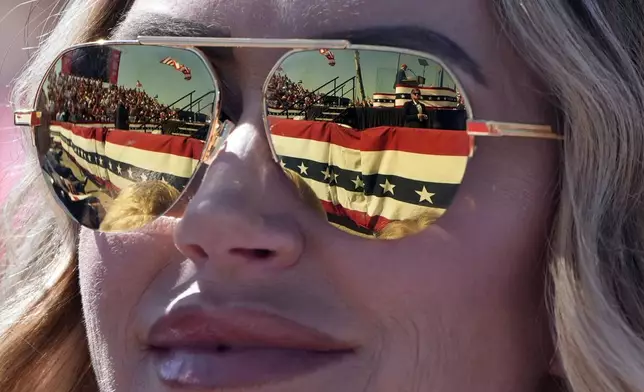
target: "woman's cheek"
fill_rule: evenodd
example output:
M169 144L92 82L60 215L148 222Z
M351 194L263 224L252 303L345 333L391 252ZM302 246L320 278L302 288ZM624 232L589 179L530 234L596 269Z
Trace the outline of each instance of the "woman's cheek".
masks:
M146 290L163 270L171 264L176 264L185 258L176 249L170 233L176 219L168 218L161 218L143 229L130 233L96 233L85 228L81 229L79 245L79 270L81 293L85 309L85 315L88 320L95 319L100 322L101 329L107 330L110 326L116 330L124 329L130 317L129 313L133 311Z

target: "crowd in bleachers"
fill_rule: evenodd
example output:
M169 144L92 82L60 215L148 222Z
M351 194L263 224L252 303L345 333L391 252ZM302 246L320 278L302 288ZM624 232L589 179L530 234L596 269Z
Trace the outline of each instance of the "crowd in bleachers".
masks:
M324 104L325 96L320 93L314 93L303 87L302 82L295 82L285 75L277 73L270 80L267 92L268 106L273 109L303 110L308 108L313 105ZM369 99L363 101L357 99L354 101L348 101L344 103L337 102L337 106L358 107L373 107L373 100ZM326 101L332 101L331 96L327 96Z
M130 123L141 123L156 124L178 116L176 111L163 105L155 98L150 96L141 88L127 88L123 86L106 85L101 81L63 74L52 73L47 82L46 91L50 113L59 121L68 121L76 123L113 123L118 105L123 104L128 110Z
M271 79L268 86L267 93L268 106L275 109L304 109L314 104L318 104L322 103L322 95L311 91L303 87L302 82L295 82L285 75L277 73Z

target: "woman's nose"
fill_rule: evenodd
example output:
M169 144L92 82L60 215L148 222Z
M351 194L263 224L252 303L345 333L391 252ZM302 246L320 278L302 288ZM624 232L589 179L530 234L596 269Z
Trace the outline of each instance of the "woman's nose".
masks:
M197 191L187 205L182 218L175 231L175 242L178 249L188 258L197 263L210 263L211 267L229 277L233 274L238 276L251 275L292 267L299 261L303 248L303 238L292 207L297 201L291 192L286 189L287 181L280 168L274 161L262 125L240 124L230 135L224 148L210 164Z

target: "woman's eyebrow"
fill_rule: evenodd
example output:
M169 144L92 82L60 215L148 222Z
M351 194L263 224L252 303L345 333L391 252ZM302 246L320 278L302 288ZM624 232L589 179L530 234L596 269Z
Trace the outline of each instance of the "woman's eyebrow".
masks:
M149 13L136 13L128 16L114 31L110 38L115 39L134 40L141 36L150 36L169 37L173 36L184 37L217 37L221 38L230 37L230 33L229 29L216 25L207 25L187 19L173 17L161 14ZM201 48L208 56L214 60L220 61L225 60L232 60L233 57L231 48L219 48L210 47L206 48Z
M456 66L468 73L478 83L486 86L486 80L479 64L458 44L444 35L432 30L417 26L387 26L325 33L318 36L301 38L330 39L345 39L355 44L376 45L409 49L428 53L448 64ZM230 29L216 24L207 25L191 20L173 17L168 15L148 13L137 13L129 15L115 30L112 39L135 39L140 36L174 36L197 37L231 37ZM221 59L232 58L232 51L227 48L208 48L208 54Z
M187 19L178 18L167 15L151 13L133 13L128 16L120 25L115 28L114 32L111 36L112 39L135 39L140 36L174 36L197 37L230 37L230 29L215 24L207 25Z

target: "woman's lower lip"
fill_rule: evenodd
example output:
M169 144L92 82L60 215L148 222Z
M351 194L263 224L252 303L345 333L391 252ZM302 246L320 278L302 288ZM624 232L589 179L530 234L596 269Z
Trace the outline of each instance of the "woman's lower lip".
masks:
M183 349L154 350L154 365L159 378L166 384L177 387L210 388L237 388L255 386L283 381L313 372L326 366L341 360L352 352L320 352L280 349L258 348L245 348L221 352L213 350Z

